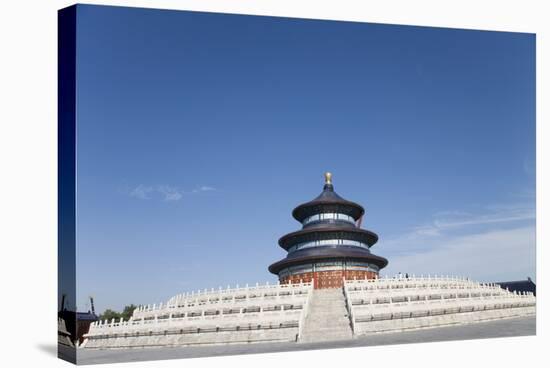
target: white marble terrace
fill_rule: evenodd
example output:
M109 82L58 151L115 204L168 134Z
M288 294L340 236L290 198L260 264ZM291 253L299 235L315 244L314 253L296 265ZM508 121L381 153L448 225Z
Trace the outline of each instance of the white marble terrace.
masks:
M129 321L99 321L92 324L84 342L81 347L92 348L116 348L246 343L286 341L301 341L306 318L311 309L310 300L318 297L312 283L288 284L277 283L224 289L220 288L176 295L165 303L143 306L135 310ZM457 277L427 276L399 277L390 278L345 280L341 298L349 316L350 336L356 337L361 335L383 332L393 332L480 322L484 321L536 315L536 299L532 293L516 293L505 290L496 284L484 284Z
M532 293L517 293L502 289L499 285L474 282L465 278L442 276L414 277L406 278L402 276L393 278L383 278L372 280L345 280L344 291L350 315L351 325L355 336L380 332L390 332L469 323L500 319L536 315L536 299Z
M136 309L129 321L99 321L92 324L83 347L92 348L111 348L184 345L218 344L285 341L297 341L308 309L308 302L311 295L312 283L290 284L281 284L277 283L224 289L220 288L176 295L164 303L145 306Z

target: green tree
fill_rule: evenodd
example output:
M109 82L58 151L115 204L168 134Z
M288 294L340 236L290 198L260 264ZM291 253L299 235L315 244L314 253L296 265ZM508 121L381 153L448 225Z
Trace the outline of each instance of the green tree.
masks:
M99 317L100 320L106 320L110 322L113 318L117 321L120 319L121 315L120 313L110 309L106 309Z
M131 304L124 307L123 312L118 312L111 309L106 309L99 317L100 320L107 320L110 322L113 318L118 322L121 317L122 317L124 321L127 321L132 316L133 312L137 307L136 305L132 304Z
M132 315L137 306L133 304L132 304L125 306L122 313L120 313L120 315L125 321L129 319Z

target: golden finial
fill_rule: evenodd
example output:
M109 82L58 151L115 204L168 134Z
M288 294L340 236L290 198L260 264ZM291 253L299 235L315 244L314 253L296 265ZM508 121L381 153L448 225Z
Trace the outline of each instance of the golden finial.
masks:
M324 177L325 175L325 184L332 184L332 174L329 172L325 172Z

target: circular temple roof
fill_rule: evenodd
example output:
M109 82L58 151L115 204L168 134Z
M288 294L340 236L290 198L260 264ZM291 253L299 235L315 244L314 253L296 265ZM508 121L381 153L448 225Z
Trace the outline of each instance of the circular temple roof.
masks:
M292 246L300 243L319 240L338 239L344 239L357 241L368 244L369 247L373 245L378 241L378 235L370 231L355 227L339 226L334 226L330 227L313 227L299 230L285 235L279 239L279 245L286 250Z
M268 270L272 273L277 274L283 269L287 267L319 261L338 260L345 260L360 261L370 263L377 265L380 269L385 267L388 263L387 259L373 254L366 250L353 247L332 247L318 247L301 250L288 254L287 257L269 266Z
M325 184L322 193L311 201L302 204L298 206L293 210L292 215L295 219L301 222L308 217L317 214L330 212L347 214L357 220L363 215L365 211L363 207L355 202L349 201L339 196L334 190L332 182L332 174L327 172L325 175Z

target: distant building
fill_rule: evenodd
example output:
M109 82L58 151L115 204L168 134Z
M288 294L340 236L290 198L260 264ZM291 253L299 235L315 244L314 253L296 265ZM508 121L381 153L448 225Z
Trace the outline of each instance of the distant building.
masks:
M496 282L502 289L507 289L512 292L526 292L533 293L536 297L536 284L532 281L530 277L525 280L513 281L503 282Z
M58 312L58 330L59 340L65 342L68 340L74 345L78 346L84 339L84 335L88 333L92 323L99 321L99 316L95 315L95 310L93 298L90 296L91 306L91 311L85 312L77 312L69 310L65 308L65 295L62 295L61 308Z

